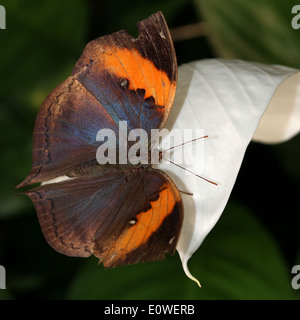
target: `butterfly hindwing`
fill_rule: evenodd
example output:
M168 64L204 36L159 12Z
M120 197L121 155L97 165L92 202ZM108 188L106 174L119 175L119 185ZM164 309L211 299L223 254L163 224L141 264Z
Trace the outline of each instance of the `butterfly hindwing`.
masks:
M46 184L25 193L33 200L37 212L41 227L47 241L57 251L70 256L76 256L87 257L93 254L98 257L105 267L113 267L121 265L158 260L163 260L165 253L174 253L181 228L183 216L183 209L180 195L175 185L168 176L161 171L148 168L137 170L127 175L122 172L110 174L103 176L86 176L56 183L55 187L51 184Z
M142 176L141 184L137 190L137 195L134 189L130 195L136 199L130 199L129 203L132 207L133 217L125 222L120 214L121 231L117 237L113 238L111 243L107 246L103 240L112 230L106 229L100 226L95 235L95 250L94 255L98 257L105 267L116 267L122 265L160 260L164 259L165 253L174 254L177 242L179 237L183 219L183 208L180 193L170 178L161 171L149 168L138 175Z

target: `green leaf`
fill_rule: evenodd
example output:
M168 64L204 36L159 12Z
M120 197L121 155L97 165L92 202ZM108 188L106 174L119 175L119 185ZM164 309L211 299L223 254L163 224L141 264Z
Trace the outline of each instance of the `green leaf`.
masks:
M86 32L86 19L87 15L86 4L83 0L69 0L65 1L53 0L40 1L28 0L20 0L10 1L6 0L1 3L6 9L6 30L1 31L0 35L1 51L1 55L0 72L1 76L0 97L11 96L18 98L23 97L27 97L29 89L32 92L34 86L40 86L41 82L47 82L49 77L56 76L62 72L66 73L66 67L70 68L77 59L83 48L84 42L84 36ZM70 65L70 57L74 59Z
M205 258L203 269L211 276L206 279L203 275L203 287L208 286L214 293L218 293L219 298L236 299L294 299L295 296L290 284L289 270L276 244L269 233L254 217L254 216L243 207L234 203L230 203L218 224L208 237L203 247L204 251L202 253Z
M26 115L22 111L16 112L17 105L8 99L2 104L0 103L0 139L1 147L3 151L0 160L0 173L1 177L0 192L0 218L11 216L11 217L26 208L31 207L30 201L24 197L16 197L17 192L14 188L24 177L29 172L31 163L31 144L32 126L29 125L32 124L34 117L34 113L28 110ZM32 116L32 120L28 117Z
M0 288L0 300L12 300L13 298L9 291L7 290L1 290Z
M274 156L274 157L278 158L284 171L294 183L300 187L299 183L300 179L300 168L299 164L300 154L300 135L298 135L285 143L281 144L270 150Z
M85 37L87 26L87 3L82 0L69 0L65 1L53 0L40 1L28 0L20 0L10 1L6 0L0 3L6 8L6 29L0 32L1 51L0 68L0 141L1 145L0 172L1 179L0 194L0 217L16 214L31 206L30 201L24 197L16 197L14 186L20 182L30 170L31 162L32 131L35 117L39 107L50 91L67 77L71 72L73 66L81 53L86 41Z
M122 0L113 0L115 1L97 2L93 3L93 7L96 8L96 12L91 13L101 17L96 23L96 30L91 30L94 37L98 37L104 35L104 32L109 33L123 29L126 29L128 33L134 36L138 36L136 25L137 22L144 19L158 11L162 12L169 26L174 19L178 16L184 7L190 3L185 0L160 0L144 1L142 5L140 0L131 0L130 3Z
M296 67L300 67L299 55L300 43L299 30L294 30L291 25L291 21L294 16L291 11L296 2L292 1L254 0L246 0L242 1L232 0L223 1L215 0L194 0L199 14L206 22L210 40L219 57L230 58L236 58L260 62L273 63Z
M97 260L92 258L88 259L78 273L70 287L67 299L296 299L296 295L290 284L289 271L276 244L270 235L249 211L240 205L230 203L220 221L191 260L190 268L203 284L201 289L193 282L186 278L182 270L179 256L168 257L164 262L149 263L104 270L102 266L97 266Z

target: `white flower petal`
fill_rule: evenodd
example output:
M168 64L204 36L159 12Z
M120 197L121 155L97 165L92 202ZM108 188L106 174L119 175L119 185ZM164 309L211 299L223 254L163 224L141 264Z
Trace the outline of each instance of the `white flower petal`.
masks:
M179 73L178 86L174 105L166 126L167 130L178 129L203 129L208 138L193 143L201 143L203 148L203 158L192 163L188 161L182 166L192 171L218 182L218 186L209 183L188 172L177 166L166 163L159 165L160 169L166 171L173 180L180 191L189 192L194 195L182 194L184 209L184 220L181 235L177 247L183 266L184 270L189 277L195 280L188 270L187 263L192 254L197 250L207 235L217 222L225 207L237 176L246 148L254 133L262 116L279 84L290 75L294 74L297 70L281 66L270 66L257 63L251 63L238 60L229 60L213 59L193 62L179 67ZM192 143L184 145L184 156L186 160L193 157ZM297 127L293 134L299 131L299 121L296 125L290 126L286 129ZM292 108L287 106L285 109L281 109L284 114ZM257 140L265 135L262 130L259 136L257 132ZM173 152L180 152L180 148L176 148ZM299 99L296 107L299 113ZM285 134L280 137L289 137L289 134ZM267 123L271 122L266 115ZM274 115L278 110L274 108ZM261 122L261 131L264 126Z
M261 119L252 139L255 141L265 143L279 143L288 140L300 132L300 72L297 72L286 79L279 85L271 100L269 105Z

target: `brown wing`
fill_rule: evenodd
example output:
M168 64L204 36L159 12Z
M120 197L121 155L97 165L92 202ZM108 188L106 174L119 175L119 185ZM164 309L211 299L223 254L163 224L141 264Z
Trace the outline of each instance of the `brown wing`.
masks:
M101 103L105 95L107 110L116 123L120 120L127 120L129 129L141 128L150 133L151 129L163 127L167 119L173 103L175 94L177 77L177 64L175 52L170 34L165 19L160 11L148 18L138 23L139 36L136 40L124 30L96 39L88 44L73 70L73 74ZM119 87L126 89L121 91Z
M120 222L122 226L122 231L116 234L107 242L102 239L106 239L116 226L111 226L108 228L104 225L100 226L95 235L95 250L94 255L98 257L105 267L115 267L123 265L160 260L164 259L165 253L174 254L180 233L183 219L183 208L180 194L174 183L163 171L150 169L142 173L141 187L136 190L132 190L130 199L136 192L136 202L130 201L129 209L133 214L130 219L125 220L120 216Z
M70 256L76 256L87 257L93 254L98 257L105 267L114 267L122 265L163 259L166 253L174 253L181 228L183 216L183 209L180 195L175 185L167 175L157 170L141 168L126 174L122 173L105 176L81 177L58 183L44 185L25 193L31 198L37 211L42 230L47 241L57 251Z
M174 48L167 26L162 14L158 12L138 24L139 36L136 40L123 30L97 39L88 43L73 71L73 75L52 91L43 103L36 120L33 138L33 149L32 153L33 163L31 172L18 187L22 187L70 173L79 166L95 159L97 147L102 143L95 140L99 129L113 129L118 139L119 127L119 121L126 121L129 129L143 128L149 133L151 129L160 128L165 124L173 103L175 92L177 76L177 66Z

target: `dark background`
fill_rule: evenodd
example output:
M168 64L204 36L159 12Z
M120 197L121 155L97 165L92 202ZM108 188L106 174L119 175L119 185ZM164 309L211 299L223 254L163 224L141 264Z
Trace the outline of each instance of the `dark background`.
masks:
M0 299L247 299L299 299L299 292L291 288L291 266L300 264L299 237L300 222L299 201L300 179L300 136L296 137L283 144L275 145L250 144L227 207L220 220L190 261L190 270L202 283L203 289L199 288L184 275L178 255L168 257L165 261L117 268L105 271L95 258L84 259L67 257L55 252L45 241L40 229L33 205L25 196L17 197L14 188L30 171L32 134L36 113L47 94L68 76L87 42L100 36L125 28L133 35L137 35L136 23L157 11L162 11L174 36L178 64L200 59L220 57L235 58L300 67L300 30L293 30L291 25L293 1L249 0L242 1L188 0L135 1L113 0L108 1L58 0L35 1L31 0L0 1L7 9L7 30L0 30L0 135L1 146L0 169L0 264L7 268L7 290L0 290ZM178 33L175 28L201 22L205 23L196 27L199 36L191 38L192 32L185 32L185 40L175 40Z

